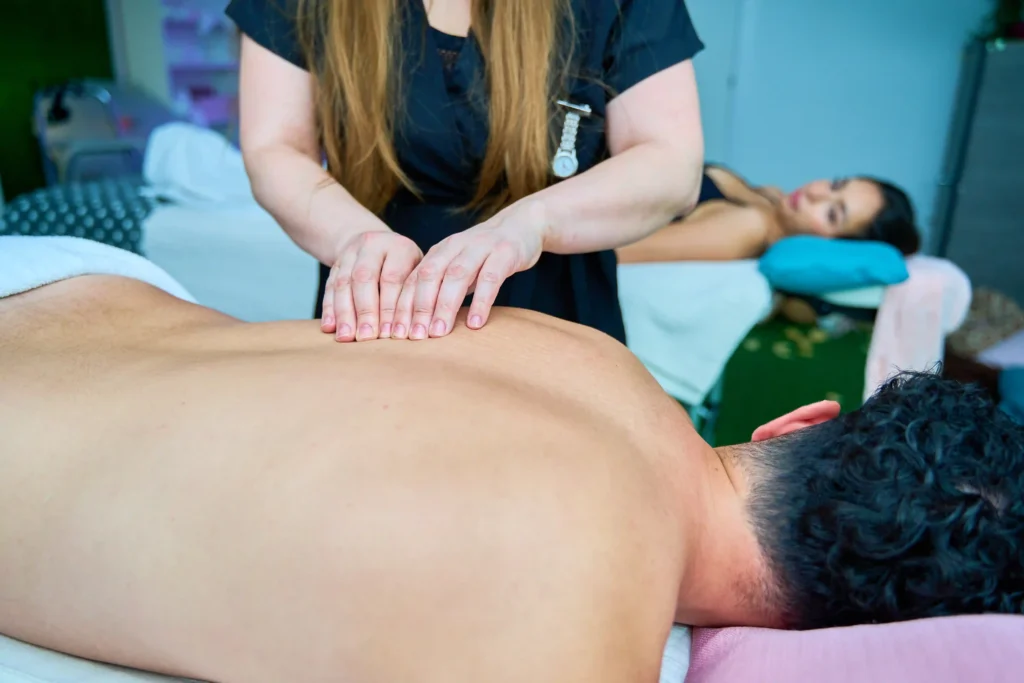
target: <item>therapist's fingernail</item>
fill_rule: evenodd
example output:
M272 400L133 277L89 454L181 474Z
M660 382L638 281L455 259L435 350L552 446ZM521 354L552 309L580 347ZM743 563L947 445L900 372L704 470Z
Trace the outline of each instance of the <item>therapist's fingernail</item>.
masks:
M367 340L373 338L373 331L371 326L367 324L364 324L359 327L358 339L362 341L363 340Z
M391 323L384 323L381 328L380 338L386 339L391 337Z
M475 315L470 317L469 321L469 325L471 328L478 329L482 327L483 323L482 317L478 315Z
M334 323L334 319L330 317L324 317L322 321L322 326L325 327L329 327L333 325Z
M446 327L444 321L440 320L436 320L432 325L431 331L431 335L437 337L445 335Z
M347 324L343 324L338 330L338 339L350 338L352 335L352 328Z
M393 333L393 337L400 339L404 339L406 336L406 328L401 324L397 324L394 328Z
M426 336L426 329L424 325L420 324L415 324L412 329L411 335L410 335L412 339L417 340L424 339Z

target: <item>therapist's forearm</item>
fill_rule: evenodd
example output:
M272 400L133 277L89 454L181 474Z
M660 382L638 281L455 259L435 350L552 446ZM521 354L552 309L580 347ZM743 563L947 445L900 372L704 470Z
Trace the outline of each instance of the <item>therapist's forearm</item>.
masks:
M387 226L375 215L364 207L319 164L307 155L286 145L273 145L245 152L245 164L251 180L254 195L259 204L273 216L296 244L321 262L332 265L340 245L357 234L373 230L388 230Z
M613 249L639 240L666 226L676 218L691 212L698 199L703 165L703 150L688 150L649 143L635 146L598 164L584 173L551 186L523 201L542 202L546 226L544 250L560 254L585 253Z

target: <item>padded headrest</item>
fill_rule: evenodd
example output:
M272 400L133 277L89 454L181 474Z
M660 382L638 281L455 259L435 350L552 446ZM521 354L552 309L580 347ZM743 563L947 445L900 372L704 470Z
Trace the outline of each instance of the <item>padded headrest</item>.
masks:
M1019 680L1024 667L1024 616L983 615L928 619L881 625L870 625L799 632L751 628L695 629L687 683L753 683L782 681L788 683L959 683L966 681L991 682Z

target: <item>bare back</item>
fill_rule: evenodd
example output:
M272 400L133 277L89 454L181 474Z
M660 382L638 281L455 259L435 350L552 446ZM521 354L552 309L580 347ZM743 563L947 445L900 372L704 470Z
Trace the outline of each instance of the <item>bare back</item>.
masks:
M0 302L0 627L0 632L80 656L227 683L273 681L656 680L662 645L671 623L685 539L673 538L675 500L687 490L677 457L693 434L683 414L623 347L597 333L527 313L500 311L486 329L424 342L335 343L309 322L246 325L131 281L93 276L71 280Z

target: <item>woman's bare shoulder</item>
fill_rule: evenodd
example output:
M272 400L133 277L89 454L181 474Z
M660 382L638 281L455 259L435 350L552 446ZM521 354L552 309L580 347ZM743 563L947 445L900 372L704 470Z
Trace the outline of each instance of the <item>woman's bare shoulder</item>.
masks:
M755 186L742 176L731 169L721 166L706 166L705 172L730 202L737 203L748 206L770 207L776 201L773 197L773 193L767 190L774 188L764 188Z
M736 172L726 166L715 164L709 164L705 166L705 174L721 188L723 184L728 185L739 184L748 189L753 190L752 186L746 179Z

